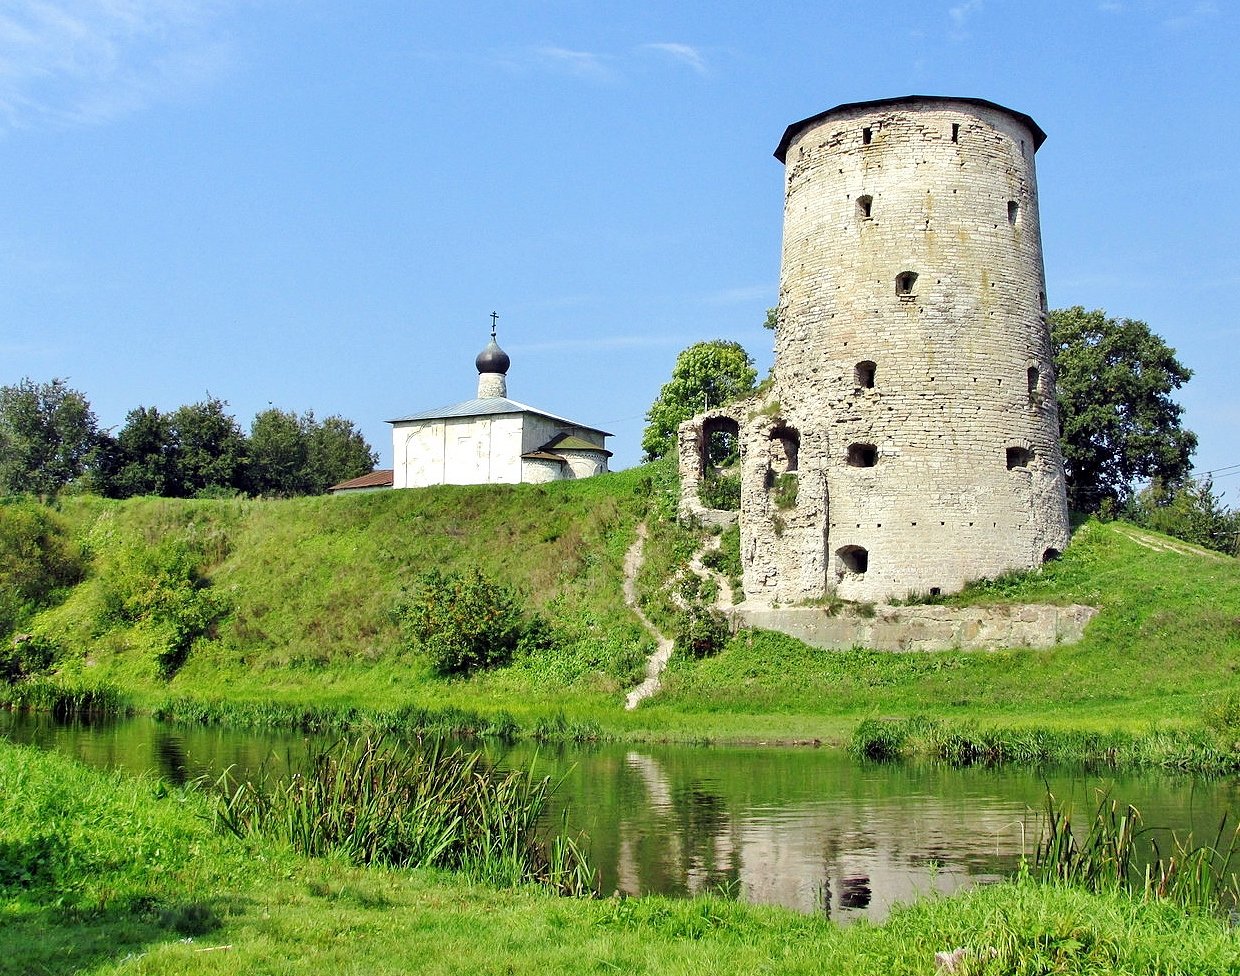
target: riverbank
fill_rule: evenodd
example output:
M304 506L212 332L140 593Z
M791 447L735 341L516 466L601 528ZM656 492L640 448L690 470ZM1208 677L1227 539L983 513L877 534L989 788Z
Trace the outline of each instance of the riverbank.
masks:
M166 720L256 726L452 731L546 739L850 744L865 722L932 724L937 736L903 735L900 752L976 761L1123 761L1225 772L1240 763L1240 700L1235 691L1240 651L1240 563L1115 523L1082 525L1062 558L1034 572L984 584L942 602L958 605L1018 603L1086 604L1100 609L1079 643L1049 648L902 653L818 650L778 633L743 630L712 658L672 655L658 694L626 712L624 695L640 681L655 644L624 600L624 557L643 521L650 532L636 599L665 632L675 621L670 594L686 586L685 568L703 537L669 521L669 472L656 465L595 479L544 486L452 487L336 498L213 501L64 499L41 546L81 562L75 580L50 590L20 624L52 661L48 674L0 687L0 698L14 706L65 710L84 703L159 715ZM439 678L402 635L394 610L427 568L467 570L475 566L518 587L529 609L545 617L555 638L502 667L465 679ZM822 613L865 613L865 607L826 606Z
M600 971L689 974L730 972L878 974L931 973L936 952L967 946L998 952L1003 971L1032 971L1225 974L1240 966L1240 943L1220 921L1165 904L1145 903L1115 893L1096 895L1021 879L950 898L930 897L897 912L882 926L837 927L823 919L716 899L564 899L530 888L500 890L445 874L355 868L301 857L278 845L252 838L243 843L213 831L205 797L154 780L90 771L63 757L0 744L0 896L5 924L0 927L0 973L325 973L573 973Z

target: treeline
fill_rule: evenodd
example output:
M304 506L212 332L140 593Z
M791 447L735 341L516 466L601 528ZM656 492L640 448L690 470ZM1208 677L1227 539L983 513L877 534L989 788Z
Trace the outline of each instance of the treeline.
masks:
M87 491L118 499L145 494L169 497L208 497L244 494L283 497L323 493L329 486L372 471L379 457L351 421L337 415L318 420L311 411L300 415L273 407L256 414L247 434L227 410L227 403L213 396L166 413L143 405L129 411L122 426L114 432L100 429L87 397L59 378L40 384L28 378L15 385L0 387L0 494L54 495L66 491Z

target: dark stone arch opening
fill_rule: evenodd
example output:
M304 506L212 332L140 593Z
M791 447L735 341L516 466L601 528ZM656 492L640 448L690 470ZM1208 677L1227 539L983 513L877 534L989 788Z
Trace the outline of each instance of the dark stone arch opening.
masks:
M867 360L856 363L854 377L855 384L858 388L867 389L871 389L875 387L876 374L876 363Z
M848 545L837 550L836 554L839 565L839 571L840 575L850 574L863 575L868 571L868 552L864 547L853 545Z
M1006 449L1006 465L1008 470L1020 468L1027 468L1032 458L1032 452L1027 448L1019 446L1013 446Z
M875 467L878 454L875 444L855 443L849 445L846 459L848 466L859 467Z
M784 425L780 425L773 428L769 435L771 444L770 457L770 468L775 473L794 472L798 471L800 440L799 432L794 428Z
M736 464L739 459L739 426L736 420L728 417L710 417L705 419L702 425L700 471L704 476L709 470L727 468Z

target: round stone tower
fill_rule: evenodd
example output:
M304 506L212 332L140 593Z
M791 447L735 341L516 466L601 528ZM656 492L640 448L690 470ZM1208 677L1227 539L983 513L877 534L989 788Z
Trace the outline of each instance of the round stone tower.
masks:
M1030 117L981 99L911 96L842 105L789 126L774 155L786 165L784 236L773 389L766 412L743 419L742 549L746 596L797 602L835 592L846 599L879 600L915 593L951 592L969 580L1037 566L1066 546L1068 525L1041 248L1034 154L1046 136Z

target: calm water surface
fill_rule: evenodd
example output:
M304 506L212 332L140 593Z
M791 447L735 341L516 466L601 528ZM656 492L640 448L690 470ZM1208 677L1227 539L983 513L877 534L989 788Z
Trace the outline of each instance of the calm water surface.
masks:
M1140 809L1146 824L1193 832L1199 840L1212 839L1222 815L1240 810L1240 781L1144 773L1103 776L1061 771L954 769L938 766L873 766L856 763L833 750L629 745L487 747L496 763L524 767L535 761L541 771L563 779L556 804L568 806L570 825L584 834L607 891L685 895L717 890L750 902L778 904L844 921L863 917L881 921L892 904L997 879L1014 871L1022 852L1033 853L1046 785L1059 797L1071 797L1080 813L1092 812L1101 790ZM175 727L143 719L70 724L0 712L0 736L67 753L91 765L154 773L177 783L231 766L250 771L265 760L298 763L313 740L298 734Z

